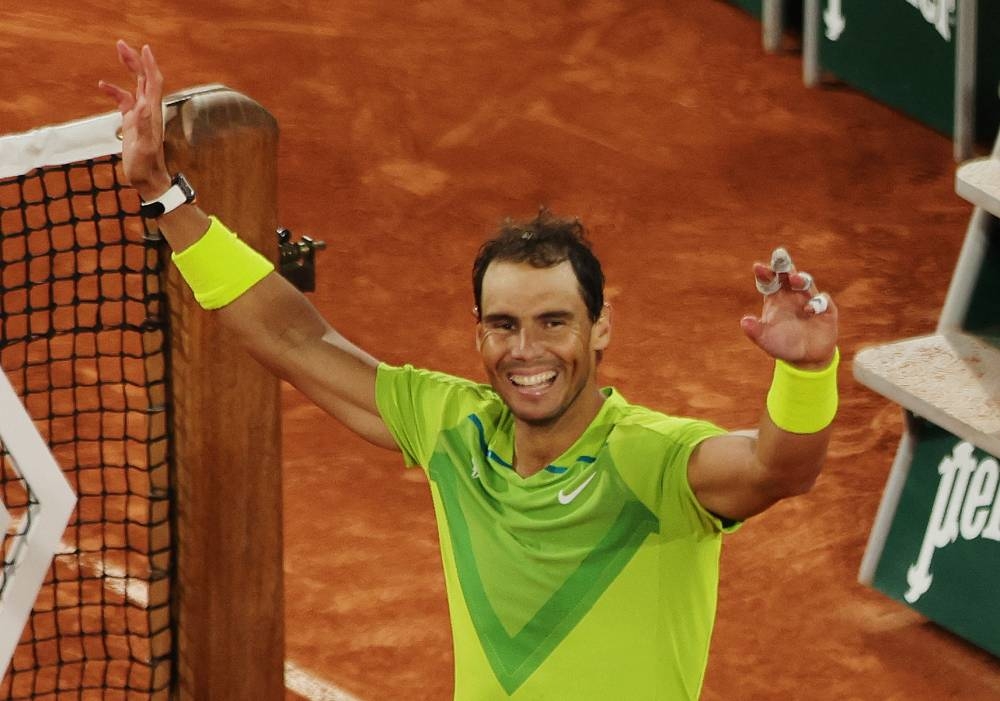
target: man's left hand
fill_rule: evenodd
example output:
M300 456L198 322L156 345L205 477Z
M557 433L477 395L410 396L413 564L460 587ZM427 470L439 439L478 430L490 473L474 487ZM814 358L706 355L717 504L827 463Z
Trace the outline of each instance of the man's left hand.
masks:
M765 295L760 318L748 314L741 321L741 327L750 339L772 357L783 360L804 370L819 370L828 366L833 359L838 337L838 308L828 293L820 293L811 275L797 270L784 249L776 249L772 256L771 266L756 262L753 269L758 289Z

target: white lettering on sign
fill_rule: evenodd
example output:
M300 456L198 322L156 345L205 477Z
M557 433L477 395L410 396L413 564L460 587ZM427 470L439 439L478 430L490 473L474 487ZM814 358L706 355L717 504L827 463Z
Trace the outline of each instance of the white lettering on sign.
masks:
M925 20L934 26L937 32L947 41L951 41L951 19L956 9L956 0L905 0L912 6L920 10Z
M953 18L956 11L957 0L904 0L910 5L919 10L926 21L931 24L945 41L951 41ZM845 31L847 22L842 7L842 0L827 0L822 18L824 23L826 39L836 42Z
M837 41L840 37L846 27L846 21L842 11L841 0L828 0L827 7L823 15L825 30L825 37L831 41Z
M910 566L907 573L908 590L904 594L905 600L912 604L930 589L933 579L931 564L935 551L955 542L960 535L963 540L987 539L1000 542L1000 466L995 458L989 457L977 462L972 444L960 442L954 448L951 456L945 457L938 466L940 480L917 561Z

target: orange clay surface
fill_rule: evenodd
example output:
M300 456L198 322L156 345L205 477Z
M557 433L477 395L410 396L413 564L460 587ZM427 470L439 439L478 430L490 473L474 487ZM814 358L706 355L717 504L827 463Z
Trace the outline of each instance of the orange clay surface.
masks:
M757 21L723 1L578 0L493 3L457 0L314 3L222 0L173 6L151 1L53 0L45 3L5 2L0 37L3 60L0 131L10 133L109 111L97 79L125 79L112 47L116 37L154 45L170 90L217 81L255 98L277 117L280 127L280 220L293 231L327 241L314 303L349 338L379 357L482 378L475 350L469 268L478 244L506 215L531 216L541 204L583 219L605 264L616 326L601 372L630 399L672 413L702 416L734 429L755 425L769 380L770 363L739 331L739 318L760 308L750 265L783 244L841 307L842 403L827 468L811 494L776 506L726 540L717 626L702 699L983 699L1000 697L1000 663L854 580L901 429L900 409L854 382L849 365L859 347L933 331L972 208L954 194L950 140L846 87L804 88L799 54L764 55ZM296 665L366 700L448 700L452 687L450 632L429 492L421 472L404 470L398 457L357 440L288 387L284 395L287 655Z

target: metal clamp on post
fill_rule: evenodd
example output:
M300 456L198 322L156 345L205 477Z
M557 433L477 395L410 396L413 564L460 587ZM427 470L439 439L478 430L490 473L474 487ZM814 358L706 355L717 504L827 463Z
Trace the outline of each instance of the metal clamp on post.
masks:
M285 228L279 228L277 232L279 247L279 273L303 292L311 292L315 290L315 252L326 248L325 242L314 240L307 236L302 236L300 241L292 241L292 232Z

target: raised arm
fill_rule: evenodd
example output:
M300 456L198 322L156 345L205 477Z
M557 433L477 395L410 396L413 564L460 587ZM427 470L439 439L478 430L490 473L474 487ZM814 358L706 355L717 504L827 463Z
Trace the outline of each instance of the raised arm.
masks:
M688 477L693 490L702 505L717 515L738 521L762 512L781 499L809 491L824 463L831 431L830 422L836 409L837 333L838 309L828 295L819 293L810 274L796 271L786 253L778 249L770 267L757 263L753 270L764 299L761 317L745 316L740 324L749 338L776 361L775 378L755 437L735 433L708 439L701 444L689 460Z
M306 298L272 269L256 276L246 289L211 312L244 348L265 366L300 389L306 396L370 442L391 449L398 449L379 414L375 400L376 359L347 341L328 325ZM162 196L171 186L171 175L167 169L163 148L162 93L164 80L149 46L137 51L121 40L116 45L121 62L133 74L136 84L134 93L102 80L99 87L115 101L123 119L123 172L145 203ZM213 232L224 231L193 203L184 204L161 216L158 223L175 254L198 256L198 246L212 226ZM214 263L219 271L225 271L226 260Z

